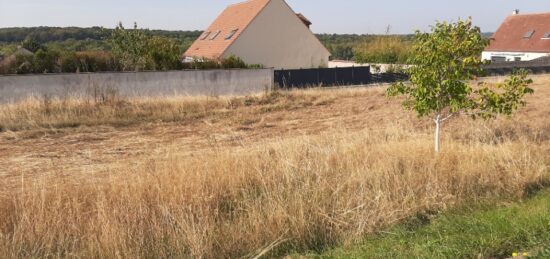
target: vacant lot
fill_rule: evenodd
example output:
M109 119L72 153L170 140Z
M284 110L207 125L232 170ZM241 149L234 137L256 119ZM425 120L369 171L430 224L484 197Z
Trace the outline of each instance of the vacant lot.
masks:
M210 98L206 97L190 98L123 100L114 99L104 102L85 100L52 101L36 100L1 107L0 112L0 126L4 131L0 136L0 175L15 176L19 180L21 172L28 176L50 172L58 174L103 172L125 160L138 161L140 157L169 149L179 153L196 154L226 146L242 147L280 140L286 138L313 135L341 130L355 131L367 128L383 130L386 123L400 124L409 121L410 116L400 111L399 103L384 99L384 88L317 91L316 90L274 94L269 96L233 98Z
M190 98L125 100L112 96L99 100L32 100L0 108L0 253L9 257L202 257L209 258L275 255L312 250L321 250L339 244L352 242L423 212L437 213L465 202L520 198L528 191L544 187L550 182L550 77L534 77L536 94L528 98L529 104L514 117L487 122L459 118L444 127L444 153L435 156L432 151L432 124L402 110L398 100L388 100L384 95L385 88L317 90L276 93L265 96L230 98Z

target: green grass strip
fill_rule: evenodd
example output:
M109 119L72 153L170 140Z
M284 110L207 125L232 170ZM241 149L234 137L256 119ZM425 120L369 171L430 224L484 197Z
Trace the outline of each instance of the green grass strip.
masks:
M509 258L516 252L529 252L532 258L550 258L550 197L550 190L547 189L524 201L503 206L494 205L474 208L467 208L460 211L453 211L437 217L425 224L403 224L379 235L367 239L358 245L350 247L343 247L329 251L321 255L309 255L314 258ZM418 219L411 222L419 222Z

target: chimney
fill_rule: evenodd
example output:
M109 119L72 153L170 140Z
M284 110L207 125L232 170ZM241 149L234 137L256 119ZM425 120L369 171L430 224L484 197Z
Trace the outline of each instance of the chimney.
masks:
M518 15L520 12L520 10L519 9L515 9L512 14L514 15Z
M312 24L311 21L310 21L303 15L304 14L298 13L296 14L301 21L302 21L309 29Z

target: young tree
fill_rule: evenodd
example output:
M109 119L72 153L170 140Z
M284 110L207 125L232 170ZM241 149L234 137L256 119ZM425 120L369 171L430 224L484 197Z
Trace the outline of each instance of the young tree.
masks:
M129 30L125 29L122 23L119 23L116 29L112 33L110 40L113 54L122 67L122 70L127 71L131 70L136 71L145 70L147 63L148 43L149 37L146 30L138 29L137 24L134 24L134 28Z
M45 47L33 38L31 37L27 37L21 44L22 47L34 53L40 50L46 51L45 50L47 49Z
M139 29L135 23L133 29L125 29L121 22L113 32L110 41L112 48L112 52L115 58L121 66L123 71L134 70L132 71L151 70L173 70L182 68L182 63L180 57L182 51L175 40L158 36L152 36L149 30Z
M53 73L60 72L58 65L58 61L60 53L54 50L44 50L40 49L33 55L33 73Z
M471 19L459 21L455 23L437 23L432 29L431 33L422 33L417 30L409 61L410 67L406 72L410 77L410 83L401 82L393 85L387 91L389 96L404 95L406 99L403 104L405 108L415 111L421 117L432 117L435 124L435 151L440 152L440 137L441 127L444 122L459 114L463 113L475 118L479 117L485 119L492 118L499 114L511 115L519 106L526 105L522 98L527 94L535 92L527 86L532 83L524 70L513 75L503 83L490 85L481 84L473 89L468 82L483 74L481 53L490 42L483 38L478 27L472 26Z

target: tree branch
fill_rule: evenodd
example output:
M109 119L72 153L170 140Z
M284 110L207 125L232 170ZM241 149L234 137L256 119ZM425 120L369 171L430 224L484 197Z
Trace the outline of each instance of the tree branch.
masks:
M452 113L450 114L446 117L442 119L441 118L441 122L443 122L451 118L458 113Z

